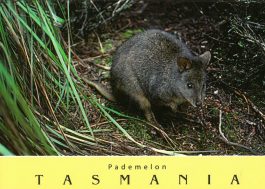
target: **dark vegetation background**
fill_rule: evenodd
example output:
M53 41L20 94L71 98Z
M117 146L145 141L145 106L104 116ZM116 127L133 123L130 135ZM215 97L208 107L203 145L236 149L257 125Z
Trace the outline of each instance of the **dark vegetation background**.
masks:
M4 33L12 32L11 28L1 28L1 48L6 45L5 41L10 40L12 56L23 56L27 50L32 57L27 60L15 59L16 63L11 61L2 53L1 69L10 68L10 63L14 64L14 68L1 73L0 117L2 134L0 138L2 154L14 154L23 155L27 154L102 155L127 155L196 154L220 155L225 154L264 154L265 122L265 64L264 60L265 50L265 3L250 1L219 2L207 1L152 1L148 0L138 1L127 0L111 1L98 0L92 1L84 0L80 1L55 1L52 6L59 17L64 18L66 22L55 25L55 19L43 18L39 5L45 10L43 14L49 15L47 3L29 3L28 9L36 10L35 16L54 24L47 24L46 31L43 26L33 31L44 40L47 48L65 58L56 65L48 62L56 62L54 57L47 55L47 50L42 51L36 50L30 45L35 43L32 36L33 32L26 29L15 39L13 33L9 39ZM189 108L186 114L169 115L165 112L157 112L157 116L164 127L163 131L145 122L141 113L136 110L113 103L107 101L85 82L86 79L99 82L109 89L109 73L108 69L111 64L112 55L120 44L137 33L151 28L157 28L180 36L198 55L209 49L213 56L208 70L207 95L204 106L198 109ZM14 8L31 26L35 26L36 20L22 11L19 4L13 3ZM8 24L8 5L2 5L1 24ZM5 92L11 89L7 81L10 77L14 79L14 84L21 94L18 98L14 92ZM14 44L24 37L29 43L25 42L22 48L17 48ZM48 36L47 29L50 27L57 31ZM38 62L36 70L31 66L34 61ZM22 25L18 23L17 29L21 31ZM16 23L20 19L16 17L12 22ZM69 69L61 69L65 63ZM24 99L22 104L19 100L22 95ZM18 104L16 111L12 103ZM17 111L22 113L18 116L14 115ZM34 138L37 132L41 137ZM34 128L23 129L29 125ZM11 75L16 70L17 75ZM40 56L35 52L42 52ZM48 83L42 84L46 79ZM7 11L6 16L2 11Z

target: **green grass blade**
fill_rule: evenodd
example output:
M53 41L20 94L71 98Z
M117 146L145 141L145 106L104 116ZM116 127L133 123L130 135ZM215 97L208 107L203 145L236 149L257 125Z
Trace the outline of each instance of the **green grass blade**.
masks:
M6 156L10 156L15 155L3 145L0 143L0 154Z
M24 98L21 94L15 82L11 76L8 73L2 62L0 62L0 98L2 98L4 102L10 110L2 110L5 111L11 112L13 117L16 122L15 124L19 127L23 127L27 132L28 135L32 137L33 141L38 142L44 146L47 153L51 154L55 154L55 147L53 146L47 141L48 137L43 135L46 135L42 130L36 118L30 109L30 108Z

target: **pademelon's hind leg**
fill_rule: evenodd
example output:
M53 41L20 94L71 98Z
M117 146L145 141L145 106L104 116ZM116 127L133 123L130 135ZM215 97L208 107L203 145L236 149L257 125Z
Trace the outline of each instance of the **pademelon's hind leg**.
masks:
M145 117L147 121L158 126L160 126L160 125L156 120L155 116L151 108L151 105L149 101L144 95L140 94L130 94L131 98L133 98L133 99L139 106L143 112Z
M141 88L137 79L132 75L134 75L126 66L125 70L127 71L122 71L117 69L113 69L112 76L113 82L112 80L112 85L113 91L115 96L121 96L122 93L126 96L127 96L137 104L143 112L145 116L146 120L153 124L158 125L159 125L155 118L153 111L152 113L151 105L149 101L145 96ZM125 78L124 72L125 73L127 73ZM129 74L132 77L128 77Z

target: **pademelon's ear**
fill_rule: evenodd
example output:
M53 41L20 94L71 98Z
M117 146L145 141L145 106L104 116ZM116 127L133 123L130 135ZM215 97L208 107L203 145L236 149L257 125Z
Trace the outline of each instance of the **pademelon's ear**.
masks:
M186 58L180 57L179 57L177 61L179 71L182 72L191 68L192 64L190 60Z
M205 69L208 65L210 61L211 57L211 53L208 51L205 52L199 56L203 64L203 65Z

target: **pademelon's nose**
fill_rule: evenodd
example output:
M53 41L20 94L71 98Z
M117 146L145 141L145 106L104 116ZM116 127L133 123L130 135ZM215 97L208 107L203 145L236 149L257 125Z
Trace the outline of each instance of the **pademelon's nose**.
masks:
M201 106L202 104L202 102L198 100L197 100L195 104L197 105L195 106Z

